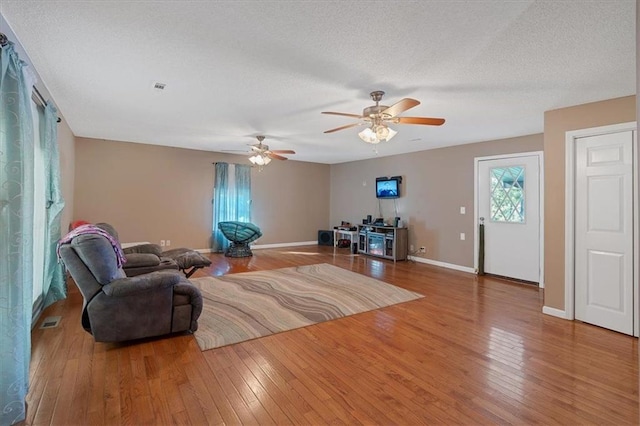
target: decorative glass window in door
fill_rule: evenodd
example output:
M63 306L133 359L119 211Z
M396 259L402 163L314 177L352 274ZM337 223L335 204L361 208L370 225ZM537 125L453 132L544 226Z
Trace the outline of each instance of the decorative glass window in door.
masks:
M524 190L525 178L525 170L524 166L510 166L508 167L498 167L490 169L490 208L491 220L495 222L518 223L525 223L525 194Z

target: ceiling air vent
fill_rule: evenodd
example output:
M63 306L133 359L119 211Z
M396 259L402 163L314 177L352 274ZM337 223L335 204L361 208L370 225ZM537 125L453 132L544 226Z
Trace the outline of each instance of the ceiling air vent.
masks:
M167 84L159 82L155 82L153 85L153 88L157 90L164 90Z

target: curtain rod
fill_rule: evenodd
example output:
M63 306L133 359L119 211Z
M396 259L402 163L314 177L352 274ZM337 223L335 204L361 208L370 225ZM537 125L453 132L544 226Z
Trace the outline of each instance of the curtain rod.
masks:
M42 105L46 107L48 104L47 102L39 91L36 87L37 86L32 86L33 92L33 93L37 99ZM4 46L8 44L9 42L8 38L5 34L0 32L0 46ZM57 116L57 122L59 123L61 122L61 118Z
M38 100L42 103L42 105L46 107L48 104L47 102L39 91L34 85L33 87L33 92ZM59 123L62 121L60 117L59 118L58 116L56 121Z
M212 163L213 165L220 164L238 165L245 165L247 164L237 163L232 163L221 161L219 162L214 162Z

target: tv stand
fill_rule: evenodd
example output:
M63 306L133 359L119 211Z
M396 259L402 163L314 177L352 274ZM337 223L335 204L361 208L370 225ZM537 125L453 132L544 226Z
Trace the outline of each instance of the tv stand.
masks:
M367 224L369 225L358 225L358 253L379 257L395 261L400 260L406 260L408 253L408 228L399 228L391 226Z

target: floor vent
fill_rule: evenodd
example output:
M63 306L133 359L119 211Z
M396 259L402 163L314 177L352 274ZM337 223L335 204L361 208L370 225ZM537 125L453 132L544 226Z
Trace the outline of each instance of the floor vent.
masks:
M43 329L54 328L58 326L61 319L61 316L55 316L51 317L46 317L43 321L39 329Z

